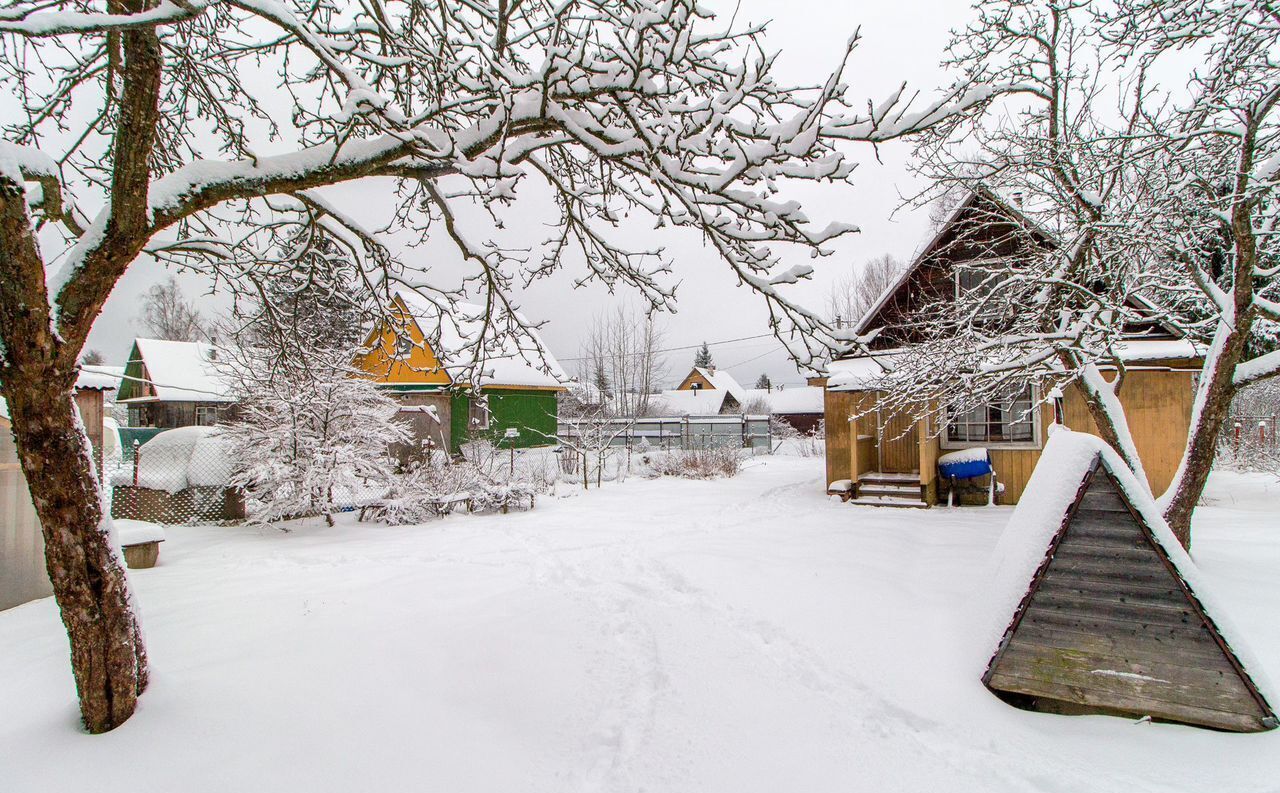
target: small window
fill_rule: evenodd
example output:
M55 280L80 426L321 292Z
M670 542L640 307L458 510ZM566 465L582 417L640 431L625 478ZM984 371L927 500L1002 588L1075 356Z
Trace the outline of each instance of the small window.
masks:
M196 425L201 426L212 426L218 424L218 407L214 405L197 405L195 409L195 417Z
M402 333L396 337L395 348L395 357L399 359L407 359L412 352L414 345L412 339Z
M473 429L486 430L490 428L490 412L488 406L477 397L472 397L470 401L469 412L469 421L470 425Z
M1030 386L1019 393L1004 399L975 407L963 413L949 416L945 440L948 445L964 446L971 445L1030 445L1036 443L1036 412L1033 408L1032 392Z

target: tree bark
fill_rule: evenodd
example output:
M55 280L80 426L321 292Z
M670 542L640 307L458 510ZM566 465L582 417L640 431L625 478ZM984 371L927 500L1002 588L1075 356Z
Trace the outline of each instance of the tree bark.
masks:
M1219 330L1222 338L1216 340L1200 377L1204 379L1198 390L1196 404L1193 409L1187 445L1178 470L1165 497L1164 518L1184 548L1190 550L1192 513L1204 490L1216 456L1219 436L1229 414L1231 402L1235 394L1234 377L1237 362L1242 359L1248 332L1247 324L1245 330L1224 327Z
M84 727L93 734L112 730L130 717L147 682L147 660L120 555L110 536L87 436L77 415L64 377L47 386L6 377L6 388L19 459L43 530L46 566L70 641L71 659Z

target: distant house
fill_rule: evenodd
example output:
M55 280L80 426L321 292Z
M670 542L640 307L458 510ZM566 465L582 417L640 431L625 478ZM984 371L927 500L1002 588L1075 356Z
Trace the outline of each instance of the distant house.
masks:
M116 398L118 403L127 406L129 427L165 429L196 425L207 426L219 423L228 407L234 402L227 379L217 368L219 349L212 344L137 338L133 345Z
M395 295L390 318L372 331L365 344L368 352L357 357L355 366L396 394L402 405L402 417L411 423L416 440L431 442L455 452L470 439L486 437L518 448L554 444L557 426L559 398L569 380L535 331L525 329L514 337L482 338L486 325L483 307L460 303L452 315L444 315L439 308L412 292ZM472 370L459 358L473 352L478 344L484 359Z
M712 367L694 367L675 389L661 392L660 397L665 406L665 411L674 415L701 415L740 414L749 401L747 392L729 372Z
M1017 503L1040 456L1050 425L1057 421L1077 431L1096 432L1083 396L1074 384L1056 393L1052 382L1038 383L998 401L958 414L946 414L944 427L924 426L930 419L879 409L882 376L894 367L895 353L918 341L919 328L912 320L914 310L932 300L965 289L957 262L1016 259L1057 245L1053 237L996 195L984 189L970 194L854 329L866 347L831 361L822 376L809 382L825 384L827 480L859 493L863 483L871 490L892 490L917 505L938 503L937 457L946 452L985 447L1004 490L1004 503ZM1139 326L1125 328L1125 340L1117 351L1126 366L1126 379L1120 400L1130 418L1130 427L1152 489L1160 493L1173 478L1186 440L1200 357L1195 346L1158 322L1154 311L1135 298L1134 306L1150 318Z
M758 389L745 389L729 372L712 367L694 367L676 389L661 392L660 398L669 413L676 415L707 415L751 413L767 413L772 417L786 422L804 432L812 431L824 419L823 388L810 386L786 388Z

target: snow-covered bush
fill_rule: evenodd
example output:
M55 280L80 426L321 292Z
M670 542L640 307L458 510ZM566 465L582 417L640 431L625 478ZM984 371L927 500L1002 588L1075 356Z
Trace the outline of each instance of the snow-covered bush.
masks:
M735 476L740 471L742 453L741 449L726 447L713 447L704 449L697 449L648 452L640 457L640 469L649 477L671 476L694 479L704 479Z
M294 371L258 383L239 405L238 419L227 427L226 434L236 453L236 468L231 483L243 488L250 518L267 523L301 515L322 514L332 526L332 513L386 490L395 467L389 451L392 444L408 441L407 429L395 419L399 403L371 382L334 370L314 369L304 376Z
M485 440L463 445L461 458L451 461L439 456L421 460L393 478L390 490L376 516L380 522L396 525L422 523L451 513L460 508L473 512L521 508L531 505L536 496L550 488L554 479L547 479L540 473L544 466L531 467L519 464L512 470L508 451L497 449ZM549 469L554 473L554 462Z

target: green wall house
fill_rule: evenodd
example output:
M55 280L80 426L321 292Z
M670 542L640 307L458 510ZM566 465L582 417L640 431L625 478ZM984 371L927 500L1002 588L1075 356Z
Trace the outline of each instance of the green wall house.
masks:
M400 419L409 423L418 444L428 440L455 453L469 440L487 438L503 448L554 445L558 414L558 399L568 379L534 330L520 317L521 330L516 338L484 339L485 361L471 372L449 360L448 351L466 350L475 343L486 326L483 307L461 304L449 316L414 293L399 293L392 302L391 319L372 330L366 343L367 352L356 359L355 365L396 395L402 404ZM490 324L501 328L507 319L500 317ZM516 430L514 437L508 437L508 430ZM473 392L477 387L483 399Z
M485 387L481 389L483 400L469 391L457 390L452 394L451 423L452 451L457 452L461 444L471 440L486 438L502 448L525 448L555 444L558 415L558 391L523 388ZM507 434L512 428L518 433L513 438Z

